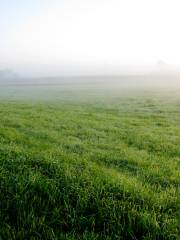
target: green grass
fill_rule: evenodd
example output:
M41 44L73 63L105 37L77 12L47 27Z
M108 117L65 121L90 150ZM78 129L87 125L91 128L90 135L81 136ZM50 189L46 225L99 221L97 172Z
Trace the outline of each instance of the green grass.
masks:
M48 100L43 94L34 95L34 101L31 92L19 91L16 97L16 90L11 89L8 93L1 92L0 111L0 239L101 239L178 239L178 199L180 151L180 99L177 93L166 93L137 91L108 93L101 91L60 91L50 92Z

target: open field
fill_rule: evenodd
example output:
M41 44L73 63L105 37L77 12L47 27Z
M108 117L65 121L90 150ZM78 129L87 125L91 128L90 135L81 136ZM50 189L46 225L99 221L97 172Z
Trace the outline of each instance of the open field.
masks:
M178 227L178 209L180 148L180 89L171 90L143 89L104 89L89 87L88 90L76 88L51 86L0 86L0 239L5 240L10 239L90 239L139 239L178 239L179 234Z

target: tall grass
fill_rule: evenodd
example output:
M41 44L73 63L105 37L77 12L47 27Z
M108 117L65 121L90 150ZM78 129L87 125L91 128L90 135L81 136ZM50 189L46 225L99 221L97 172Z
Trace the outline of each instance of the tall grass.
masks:
M52 101L44 102L12 101L2 100L0 104L0 239L114 239L178 239L179 234L178 227L178 197L179 177L178 172L180 157L180 124L179 97L174 96L172 101L164 98L154 97L141 97L133 96L114 97L111 101L89 101L85 102L79 101Z

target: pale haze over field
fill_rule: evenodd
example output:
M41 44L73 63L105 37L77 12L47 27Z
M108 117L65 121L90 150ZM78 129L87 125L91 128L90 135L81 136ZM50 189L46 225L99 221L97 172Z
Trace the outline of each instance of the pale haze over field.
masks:
M154 68L159 60L166 63L168 67L177 69L180 64L180 0L60 0L33 0L29 1L15 0L0 0L0 69L5 68L11 68L21 74L38 75L83 74L95 73L94 74L118 73L123 70L129 69L134 70Z

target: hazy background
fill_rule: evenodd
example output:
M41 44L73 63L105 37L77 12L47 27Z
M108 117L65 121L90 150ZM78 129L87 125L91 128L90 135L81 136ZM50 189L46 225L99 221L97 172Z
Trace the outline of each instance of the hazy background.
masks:
M15 0L7 0L5 1L0 1L0 70L9 69L22 76L34 77L76 75L120 75L129 73L133 74L159 72L168 73L173 71L178 72L180 63L180 33L179 29L180 17L179 11L180 7L180 0L72 0L33 0L29 1Z

